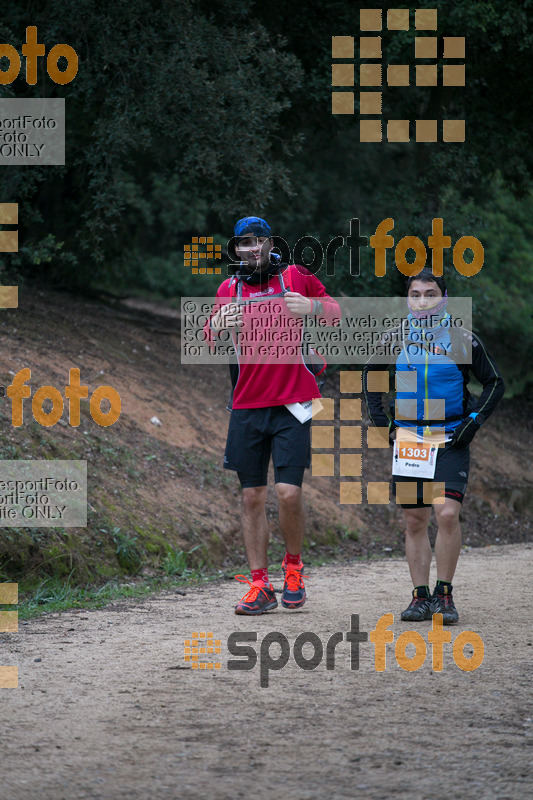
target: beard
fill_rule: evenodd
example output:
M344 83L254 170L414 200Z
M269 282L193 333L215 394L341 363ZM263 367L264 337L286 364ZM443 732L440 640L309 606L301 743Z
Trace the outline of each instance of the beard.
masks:
M241 262L236 274L245 282L255 285L268 282L271 276L275 275L279 270L281 266L281 260L270 254L268 263L260 266L252 266L245 262Z

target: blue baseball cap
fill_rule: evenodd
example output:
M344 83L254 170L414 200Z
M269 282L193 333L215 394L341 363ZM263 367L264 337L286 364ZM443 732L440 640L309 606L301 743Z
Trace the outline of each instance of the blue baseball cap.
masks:
M251 217L242 218L235 224L234 231L234 237L242 237L248 235L268 237L269 238L272 236L270 227L266 221L258 217L251 216Z

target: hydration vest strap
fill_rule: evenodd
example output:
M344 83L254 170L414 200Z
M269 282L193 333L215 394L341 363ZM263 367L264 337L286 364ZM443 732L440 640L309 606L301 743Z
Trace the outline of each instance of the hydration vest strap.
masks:
M438 426L442 426L448 423L458 421L464 419L464 415L454 415L438 420L427 419L419 420L399 420L403 423L408 423L408 425L402 425L397 427L413 427Z
M292 276L295 265L288 265L285 269L277 274L281 285L282 293L286 291L292 291ZM240 299L242 296L242 279L237 275L233 275L229 286L230 298L238 297Z

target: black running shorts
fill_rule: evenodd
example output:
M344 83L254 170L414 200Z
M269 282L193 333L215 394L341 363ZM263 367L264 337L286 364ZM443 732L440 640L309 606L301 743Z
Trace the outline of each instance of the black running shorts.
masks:
M438 484L444 484L444 496L462 503L467 486L470 460L469 446L460 447L447 443L444 448L439 448L436 465L435 474L432 482ZM423 485L425 481L421 479L393 475L393 495L397 495L396 482L415 482L417 486L416 495L417 503L401 503L402 508L413 508L430 506L430 502L424 502L424 492ZM442 491L438 491L438 495L442 496Z
M301 485L305 468L310 467L310 430L311 420L305 423L299 422L284 405L263 408L247 409L232 409L224 459L224 468L237 471L242 487L266 486L270 458L272 454L276 482L284 482L296 485Z

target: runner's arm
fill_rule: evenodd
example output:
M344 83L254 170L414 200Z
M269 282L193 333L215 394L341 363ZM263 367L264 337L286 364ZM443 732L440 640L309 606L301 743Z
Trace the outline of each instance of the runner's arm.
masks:
M371 421L376 427L387 428L390 436L395 427L394 419L392 419L386 414L383 404L383 393L378 391L369 391L368 386L368 378L369 372L376 371L388 371L389 367L392 362L390 359L388 363L383 363L383 356L374 353L366 363L362 373L362 384L363 392L369 415ZM378 344L391 353L390 343L394 341L397 334L396 328L384 334Z
M306 270L305 279L305 290L301 293L313 301L313 306L309 314L323 321L324 326L336 326L340 325L342 314L340 307L337 301L328 294L325 287L319 279L314 275ZM298 271L304 268L298 267Z
M483 391L475 407L469 416L476 421L478 425L483 424L492 413L503 396L505 388L503 379L494 361L491 357L482 341L476 335L472 334L472 363L470 368L474 376L483 385Z
M213 324L214 320L219 321L220 316L219 313L223 308L234 302L234 298L230 298L229 281L227 280L222 283L217 291L214 305L211 313L203 328L204 340L208 341L210 345L210 349L213 350L216 338L220 335L221 331L226 328L219 325Z

